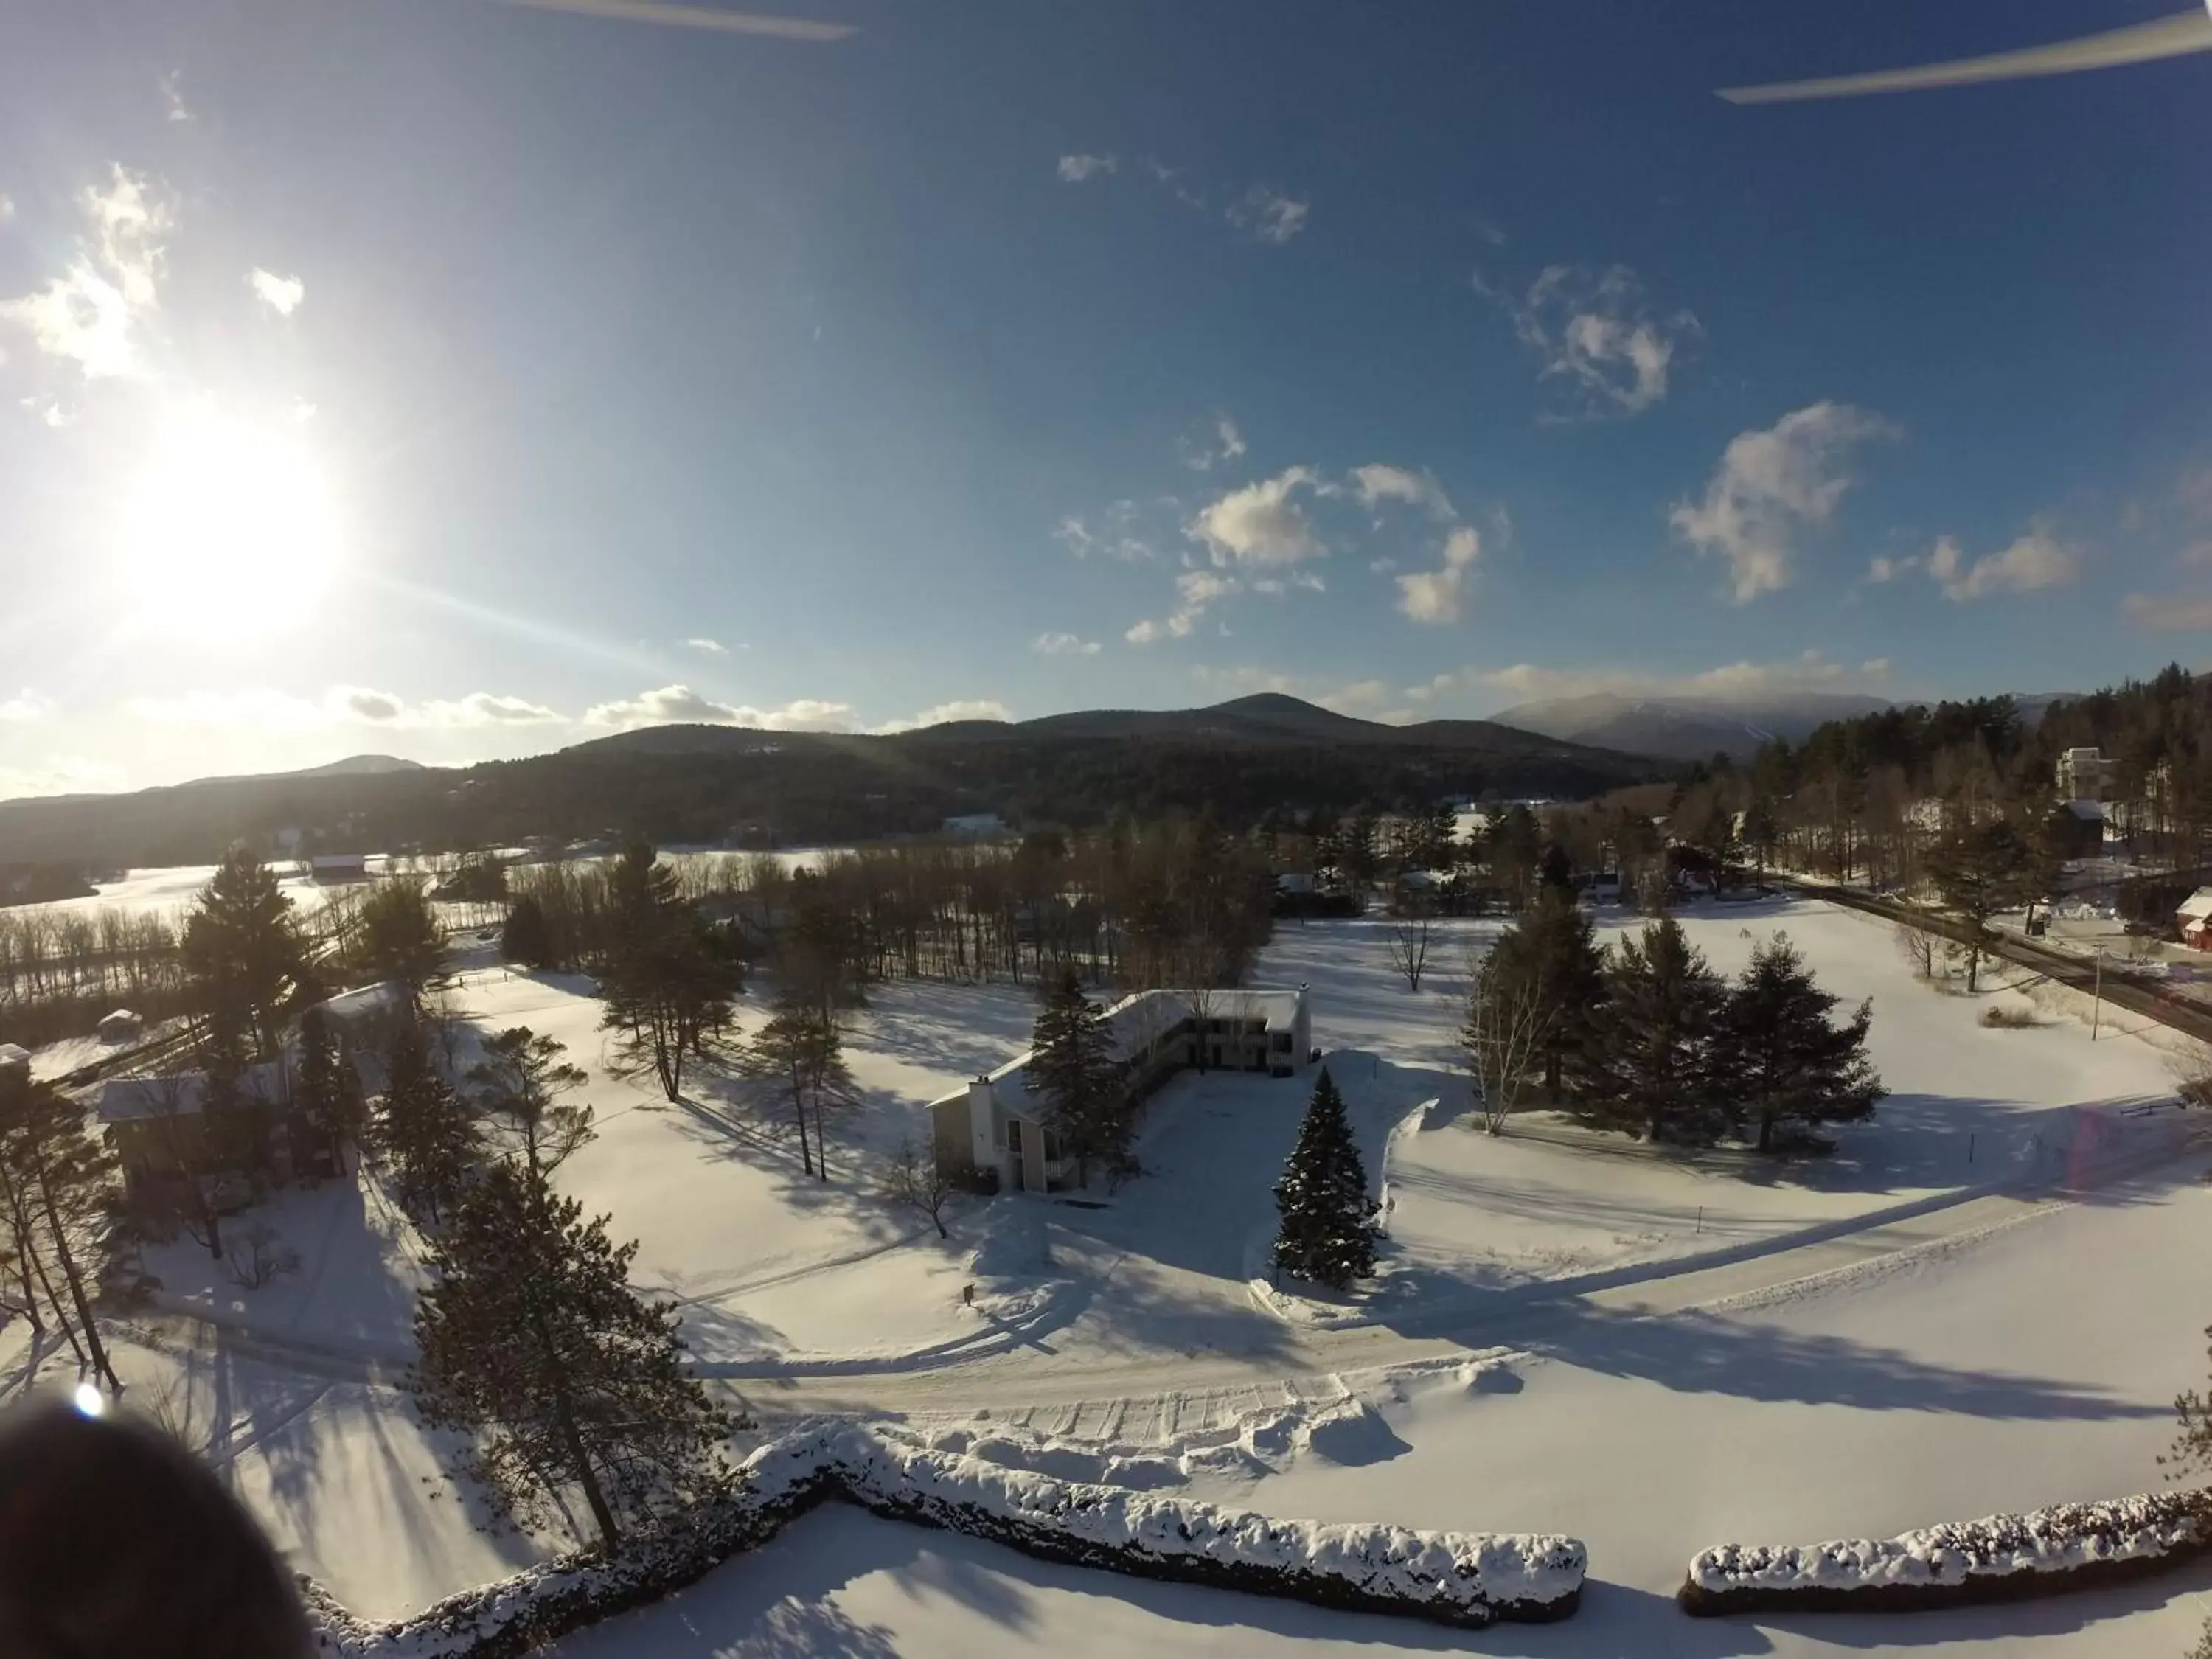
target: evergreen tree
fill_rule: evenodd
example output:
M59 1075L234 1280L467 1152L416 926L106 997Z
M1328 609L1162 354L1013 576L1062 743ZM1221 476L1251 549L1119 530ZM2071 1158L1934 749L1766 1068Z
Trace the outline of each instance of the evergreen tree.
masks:
M2008 819L1995 818L1947 833L1927 854L1926 867L1943 908L1965 925L1968 933L1968 992L1977 992L1978 963L1990 938L1989 918L2021 906L2047 890L2051 874L2028 842Z
M1729 1119L1715 1079L1714 1036L1727 990L1671 915L1645 926L1639 940L1623 940L1611 955L1605 969L1606 1010L1578 1053L1577 1115L1603 1127L1632 1129L1650 1140L1705 1146L1717 1139Z
M601 1027L616 1034L616 1048L629 1070L653 1070L668 1099L678 1099L686 1059L698 1056L726 1032L733 1018L732 1000L743 988L742 965L680 892L672 870L658 863L653 848L641 843L627 851L611 878L617 924L601 978L605 1006Z
M240 847L226 858L199 896L197 908L187 919L181 947L201 1014L226 1027L225 1038L246 1042L245 1058L275 1053L279 1046L283 1011L296 999L307 975L306 954L289 899L281 890L276 878L252 851Z
M388 1060L388 1082L377 1126L377 1141L392 1165L398 1194L409 1211L440 1224L453 1212L465 1189L469 1171L483 1147L475 1115L434 1066L420 1024L410 1019L395 1036Z
M1133 1123L1122 1067L1115 1057L1103 1009L1089 1001L1072 969L1055 984L1034 1024L1032 1054L1025 1071L1024 1087L1042 1099L1042 1120L1077 1161L1077 1185L1086 1185L1091 1161L1102 1159L1116 1176L1126 1170Z
M556 966L545 913L542 902L535 895L525 894L516 898L509 908L501 934L501 951L502 959L539 969Z
M350 1088L352 1066L340 1053L323 1007L319 1004L309 1006L301 1016L299 1056L294 1087L294 1104L337 1148L356 1133L359 1126L354 1111L359 1095Z
M1301 1278L1341 1290L1374 1270L1376 1231L1364 1170L1340 1094L1325 1066L1320 1073L1295 1145L1274 1190L1281 1223L1272 1255L1275 1265Z
M790 1105L801 1146L803 1165L808 1173L827 1181L826 1140L827 1111L849 1104L854 1097L854 1084L842 1056L837 1021L805 994L787 989L778 1000L772 1017L755 1036L744 1056L744 1065L753 1073L772 1081Z
M416 997L443 967L446 949L444 932L431 907L424 884L419 879L399 878L381 882L369 890L360 912L357 948L362 960L380 980L395 980L405 984Z
M1535 905L1521 921L1501 934L1485 960L1484 973L1493 976L1492 994L1503 1003L1531 1003L1538 1011L1542 1027L1537 1045L1548 1093L1558 1100L1570 1060L1587 1043L1605 993L1603 963L1589 918L1565 888L1547 884L1540 889Z
M1750 963L1728 997L1719 1024L1716 1052L1723 1095L1757 1126L1757 1146L1761 1152L1772 1150L1777 1127L1859 1121L1869 1115L1885 1091L1864 1051L1871 1016L1870 1002L1863 1002L1850 1019L1840 1026L1830 1023L1838 998L1820 989L1802 957L1784 933L1778 933L1755 947Z
M500 1156L519 1161L535 1174L548 1176L576 1151L596 1138L591 1107L562 1101L562 1096L589 1081L585 1071L564 1060L565 1047L556 1039L517 1026L486 1039L483 1059L467 1073L486 1138Z
M462 1465L511 1516L540 1524L567 1515L569 1495L580 1493L604 1547L720 1490L729 1474L721 1449L732 1423L686 1371L673 1303L643 1303L628 1285L636 1244L611 1245L602 1218L585 1220L579 1203L552 1193L543 1170L507 1163L490 1169L431 1248L434 1282L419 1298L415 1330L420 1357L409 1381L425 1421L472 1436Z

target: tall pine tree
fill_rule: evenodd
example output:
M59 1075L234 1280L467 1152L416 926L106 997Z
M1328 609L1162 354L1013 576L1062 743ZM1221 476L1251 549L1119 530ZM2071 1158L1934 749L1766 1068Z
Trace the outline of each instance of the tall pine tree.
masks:
M1727 997L1715 1046L1721 1093L1755 1128L1759 1151L1772 1150L1778 1129L1863 1120L1886 1092L1864 1050L1872 1012L1867 1001L1841 1026L1830 1020L1838 999L1821 990L1786 933L1778 933L1755 947L1750 963Z
M1032 1054L1025 1072L1024 1087L1042 1098L1042 1119L1077 1160L1077 1184L1086 1185L1090 1163L1100 1159L1115 1176L1126 1171L1133 1124L1123 1069L1115 1057L1103 1010L1088 1000L1075 974L1070 970L1055 985L1034 1024Z
M182 945L184 962L194 985L196 1007L211 1025L225 1027L224 1041L242 1041L252 1054L272 1054L279 1044L283 1011L297 999L308 976L305 947L295 924L290 900L281 891L276 878L250 849L240 848L228 855L199 896L198 907L186 921Z
M519 1159L533 1172L548 1176L576 1151L596 1138L591 1106L563 1101L562 1097L589 1080L584 1070L565 1061L565 1047L554 1037L517 1026L496 1034L483 1042L484 1058L468 1073L487 1140L504 1157Z
M335 1152L359 1133L359 1093L351 1063L342 1054L322 1006L309 1006L301 1016L299 1054L294 1091L294 1104L327 1139Z
M420 1024L410 1019L396 1033L388 1057L388 1082L375 1127L377 1143L392 1163L399 1200L414 1214L441 1224L456 1209L482 1145L475 1115L434 1066Z
M1340 1093L1325 1066L1320 1073L1297 1141L1274 1190L1281 1223L1272 1255L1275 1265L1308 1280L1342 1289L1374 1271L1376 1228L1364 1170Z
M1547 883L1540 888L1534 908L1498 938L1484 963L1496 996L1510 1002L1528 1001L1539 1010L1543 1028L1537 1046L1548 1095L1557 1100L1571 1060L1589 1040L1596 1012L1605 996L1603 963L1590 921L1567 889Z
M605 1547L714 1492L728 1476L722 1446L732 1424L685 1370L673 1303L643 1303L628 1285L636 1244L612 1245L601 1218L586 1221L577 1201L553 1194L540 1170L510 1162L490 1168L432 1247L434 1283L419 1298L415 1330L420 1356L410 1382L425 1421L472 1436L461 1463L511 1516L539 1525L568 1516L570 1496L580 1495Z
M1717 1139L1729 1123L1729 1113L1715 1077L1714 1040L1727 989L1671 915L1645 926L1639 939L1621 940L1605 967L1606 1009L1577 1058L1576 1114L1601 1127L1636 1131L1650 1140L1705 1146Z

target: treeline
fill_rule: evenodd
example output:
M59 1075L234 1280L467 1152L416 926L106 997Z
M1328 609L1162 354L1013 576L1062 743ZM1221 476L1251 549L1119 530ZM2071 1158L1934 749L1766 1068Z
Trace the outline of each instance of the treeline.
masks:
M1642 787L1553 815L1553 830L1579 866L1597 866L1623 844L1653 856L1648 819L1663 815L1668 836L1713 859L1787 866L1887 889L1919 889L1934 877L1929 849L1992 821L2009 823L2023 843L2051 860L2094 849L2100 830L2074 817L2057 798L2057 763L2068 749L2099 749L2109 765L2108 817L2136 856L2187 870L2203 864L2212 830L2212 684L2172 665L2151 679L2053 704L2036 721L2010 696L1896 708L1825 724L1798 744L1776 738L1741 767L1721 756L1692 768L1671 788Z
M684 861L672 876L684 898L732 933L738 953L750 960L784 962L794 951L817 964L807 972L842 983L848 999L871 981L897 978L1049 982L1073 970L1091 982L1137 986L1237 983L1269 934L1275 846L1268 835L1229 836L1207 817L1176 817L1143 826L1125 822L1092 835L1041 832L1007 844L904 842L824 854L802 871L770 854L732 854ZM544 932L543 960L550 964L601 969L617 948L628 912L613 863L520 866L508 877L515 911Z
M98 1019L118 1007L129 1007L152 1023L184 1012L186 984L177 927L160 915L103 907L91 909L0 909L0 1040L29 1048L89 1032Z

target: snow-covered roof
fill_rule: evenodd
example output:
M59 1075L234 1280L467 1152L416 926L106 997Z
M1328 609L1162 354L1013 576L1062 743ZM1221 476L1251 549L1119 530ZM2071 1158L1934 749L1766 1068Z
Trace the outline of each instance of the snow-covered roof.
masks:
M327 1018L342 1024L382 1019L410 1004L412 994L402 981L388 980L332 996L319 1005Z
M1307 994L1305 988L1222 988L1202 992L1152 989L1135 993L1110 1006L1105 1012L1107 1027L1116 1058L1127 1059L1156 1036L1194 1017L1193 997L1205 1000L1208 1019L1262 1020L1268 1033L1293 1030L1300 1002ZM1026 1069L1032 1053L1029 1050L985 1075L1005 1109L1016 1115L1033 1115L1036 1105L1026 1087ZM964 1086L959 1095L946 1096L933 1105L965 1096Z
M0 1043L0 1070L14 1069L19 1066L27 1068L32 1058L28 1051L18 1045L11 1043Z
M2212 886L2199 888L2179 906L2175 914L2182 919L2201 921L2212 916Z
M2076 799L2068 803L2068 810L2078 818L2086 821L2103 821L2108 817L2105 803L2093 799Z
M208 1089L206 1073L196 1070L155 1077L111 1079L101 1084L96 1112L102 1123L112 1124L171 1115L189 1116L201 1112ZM276 1067L270 1061L249 1067L240 1080L241 1096L271 1102L279 1097Z

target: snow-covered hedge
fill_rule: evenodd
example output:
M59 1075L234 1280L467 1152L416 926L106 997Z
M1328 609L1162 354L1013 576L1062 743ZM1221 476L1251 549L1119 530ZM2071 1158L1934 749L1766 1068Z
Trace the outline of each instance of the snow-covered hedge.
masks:
M1042 1559L1144 1577L1200 1583L1349 1609L1390 1613L1477 1628L1498 1620L1538 1621L1565 1618L1577 1606L1587 1555L1580 1541L1554 1535L1456 1534L1272 1520L1158 1493L1071 1481L888 1438L855 1424L833 1423L801 1431L754 1454L729 1496L702 1508L683 1529L609 1559L587 1552L450 1598L410 1619L380 1626L356 1620L312 1583L305 1587L322 1652L356 1659L507 1659L600 1619L657 1600L771 1537L791 1519L829 1497L841 1497L880 1515L990 1539Z
M1933 1526L1887 1540L1839 1540L1809 1546L1724 1545L1694 1557L1677 1600L1686 1611L1698 1615L1787 1610L1900 1611L2048 1596L2148 1576L2212 1549L2212 1488L2134 1496L2112 1501L2059 1505L2027 1513Z

